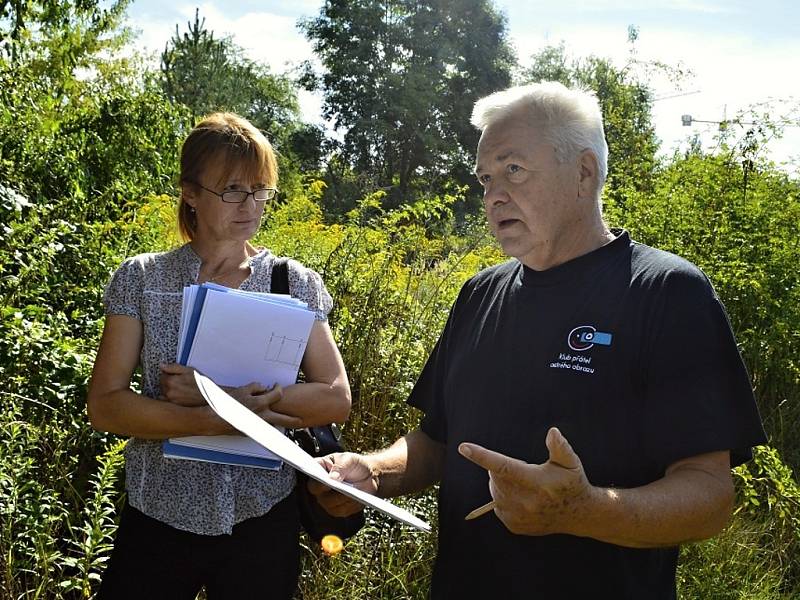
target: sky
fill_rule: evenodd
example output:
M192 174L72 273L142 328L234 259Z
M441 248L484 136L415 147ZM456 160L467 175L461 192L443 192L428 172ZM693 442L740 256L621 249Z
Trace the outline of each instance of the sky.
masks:
M493 0L496 7L507 17L508 37L523 67L530 63L530 57L546 46L563 43L570 58L583 58L592 55L611 60L619 68L630 60L631 47L627 38L630 24L638 28L638 38L634 47L638 61L655 60L693 73L679 88L665 77L651 79L654 91L653 118L663 155L685 147L695 134L708 149L714 146L719 121L735 117L749 107L773 103L772 117L793 112L795 122L800 125L800 3L790 0L575 0L568 2L526 0ZM179 24L182 33L198 7L207 27L219 35L230 35L251 59L267 63L279 74L314 56L311 46L297 27L297 20L318 15L323 0L212 0L201 4L158 0L133 0L128 10L128 24L139 33L135 47L159 55ZM778 163L790 162L786 170L800 177L800 126L785 127L783 139L768 142L770 157ZM321 96L300 92L301 107L305 121L323 124ZM681 117L688 114L694 118L691 126L683 126ZM746 126L735 126L731 134L737 137L743 134Z

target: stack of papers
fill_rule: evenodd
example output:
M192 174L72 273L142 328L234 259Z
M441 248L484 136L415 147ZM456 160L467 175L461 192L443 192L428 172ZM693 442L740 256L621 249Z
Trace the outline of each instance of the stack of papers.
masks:
M177 361L202 373L220 386L237 387L256 382L268 389L277 384L285 387L294 384L314 321L314 313L302 302L287 295L241 291L206 283L184 287ZM174 437L163 442L165 457L275 469L279 469L283 462L280 458L248 437L240 435Z

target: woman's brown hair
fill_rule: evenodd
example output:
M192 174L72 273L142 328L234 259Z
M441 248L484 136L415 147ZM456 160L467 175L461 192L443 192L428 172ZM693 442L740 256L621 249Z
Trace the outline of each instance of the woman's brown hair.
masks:
M183 190L184 186L198 184L203 173L212 166L218 167L219 179L217 185L227 180L236 169L245 180L263 182L269 187L276 187L278 176L277 162L273 148L265 136L247 120L235 114L221 112L208 115L192 129L184 142L181 153L180 185ZM180 232L183 238L189 241L193 239L196 229L196 216L181 194L178 206L178 221Z

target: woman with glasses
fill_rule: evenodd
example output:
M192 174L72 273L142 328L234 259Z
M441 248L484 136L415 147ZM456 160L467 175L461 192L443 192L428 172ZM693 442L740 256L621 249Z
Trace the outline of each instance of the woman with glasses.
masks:
M112 277L104 295L106 322L88 393L89 416L94 429L131 437L125 450L127 498L110 563L103 578L99 598L193 599L203 586L209 599L292 598L299 572L298 516L294 498L295 470L286 464L278 471L164 458L161 441L177 436L230 434L235 432L207 406L195 385L191 369L175 364L183 286L207 282L250 291L269 292L275 254L249 244L260 225L266 203L276 197L277 163L270 142L246 120L226 112L208 116L189 133L181 152L179 226L187 244L169 252L138 255L124 261ZM251 384L229 392L270 424L288 427L304 427L346 420L350 409L350 391L345 369L326 320L332 301L319 275L295 261L289 261L288 275L291 294L307 303L316 315L301 367L306 382L274 390ZM130 385L136 368L141 368L141 384L135 389Z

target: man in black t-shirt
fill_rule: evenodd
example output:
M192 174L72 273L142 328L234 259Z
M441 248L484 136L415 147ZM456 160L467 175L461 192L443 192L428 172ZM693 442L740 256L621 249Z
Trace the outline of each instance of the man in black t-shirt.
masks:
M750 384L722 305L702 271L680 257L633 242L625 231L609 231L601 216L600 194L607 171L607 150L597 98L552 82L503 90L477 102L472 121L481 131L475 172L484 189L484 204L489 224L510 261L479 273L464 285L408 402L425 413L420 428L375 455L340 454L323 461L329 471L367 491L386 497L409 493L439 482L439 550L430 593L433 598L675 598L675 574L678 543L710 537L722 529L730 515L734 494L730 468L749 459L752 446L765 441ZM360 507L318 483L310 486L332 514L348 514ZM476 518L464 519L481 504Z

